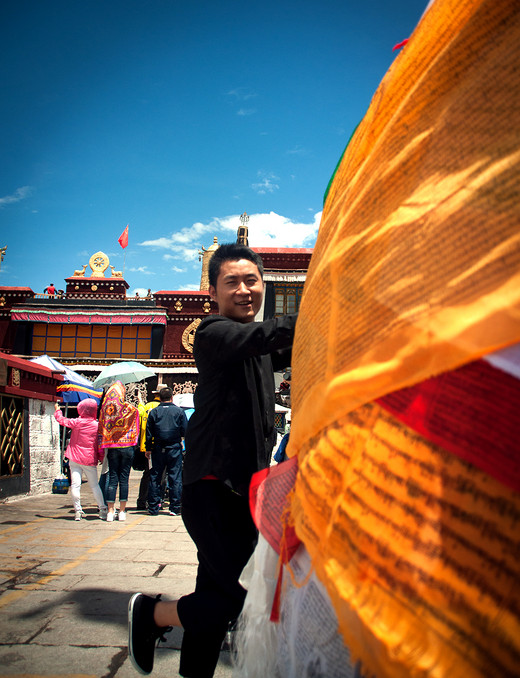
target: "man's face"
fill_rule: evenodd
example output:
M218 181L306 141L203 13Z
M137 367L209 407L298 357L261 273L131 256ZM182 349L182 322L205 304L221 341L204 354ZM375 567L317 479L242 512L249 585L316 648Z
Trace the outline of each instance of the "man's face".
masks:
M218 304L219 314L239 322L245 323L253 321L262 304L263 294L263 282L256 264L246 259L241 259L237 261L226 261L222 263L217 281L216 287L210 285L209 290L210 297Z

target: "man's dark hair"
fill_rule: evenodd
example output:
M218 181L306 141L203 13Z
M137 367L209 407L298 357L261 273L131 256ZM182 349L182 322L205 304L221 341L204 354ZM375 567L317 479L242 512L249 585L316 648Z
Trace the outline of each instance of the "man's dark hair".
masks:
M211 258L209 264L208 276L210 285L216 287L218 277L223 263L227 261L237 261L243 259L249 260L257 266L262 280L264 271L263 262L260 256L250 248L244 245L235 243L222 244L215 252Z
M161 389L159 393L159 397L161 402L165 402L169 401L172 397L173 393L172 389L168 387L166 387Z

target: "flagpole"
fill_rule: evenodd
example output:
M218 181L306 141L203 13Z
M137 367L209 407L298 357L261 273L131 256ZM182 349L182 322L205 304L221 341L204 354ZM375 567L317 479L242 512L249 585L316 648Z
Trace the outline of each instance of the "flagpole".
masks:
M122 248L125 250L127 246L128 246L128 234L129 224L127 224L126 228L118 239L118 241ZM125 275L126 255L126 250L124 253L123 267L122 274L123 280Z
M127 223L126 232L126 243L124 248L124 252L123 271L123 279L125 279L125 274L126 254L126 247L128 243L128 232L129 226Z

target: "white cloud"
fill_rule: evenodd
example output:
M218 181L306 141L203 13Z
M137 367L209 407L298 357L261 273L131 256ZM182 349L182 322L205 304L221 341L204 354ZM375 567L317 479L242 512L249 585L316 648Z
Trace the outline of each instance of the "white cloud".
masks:
M170 267L170 270L176 273L185 273L187 270L186 266L182 268L175 265L174 265ZM173 255L169 254L164 254L162 258L166 261L170 261L173 260L178 259L178 256Z
M230 104L240 104L257 97L257 93L253 90L247 87L239 87L229 91L225 94L230 98ZM246 107L240 107L236 113L239 116L249 116L256 113L256 108Z
M25 199L29 195L32 190L30 186L24 186L15 190L14 194L8 195L0 198L0 208L3 208L5 205L19 202Z
M199 250L203 242L207 239L206 235L213 230L212 223L205 225L197 221L190 227L186 227L177 232L173 232L169 237L162 237L152 240L143 241L138 245L160 249L166 249L173 253L167 257L171 259L194 260L198 259Z
M138 267L130 268L128 270L132 272L137 272L146 275L155 275L155 271L150 271L147 266L142 266Z
M188 284L178 288L178 291L200 291L200 285L194 284Z
M249 243L251 247L314 247L322 214L321 211L314 215L313 220L308 223L295 221L273 212L262 214L251 215L248 224Z
M295 147L286 151L287 156L288 155L294 155L303 156L308 155L309 151L303 147L296 145Z
M131 297L135 297L137 295L140 297L147 297L148 293L148 289L144 288L134 288L132 291L127 293L127 296ZM150 291L151 295L152 294L154 292Z
M237 101L245 101L256 97L257 93L253 90L247 87L239 87L234 89L227 92L227 95L233 98Z
M138 244L142 246L147 246L159 248L172 248L171 246L172 244L169 238L165 237L161 237L154 240L147 240Z
M169 236L147 241L140 243L141 246L169 250L162 257L167 260L180 260L194 264L199 267L198 259L201 248L210 246L213 241L213 236L217 236L220 243L235 241L237 229L240 224L239 214L223 217L215 217L205 225L197 221L191 228L186 228ZM315 213L309 222L299 222L275 213L271 212L250 215L248 224L249 242L252 247L313 247L316 239L322 212ZM184 270L178 270L174 267L175 272L184 272Z
M267 173L260 171L256 174L262 179L260 181L251 185L252 188L260 195L266 194L267 192L271 193L279 189L279 185L274 182L279 178L272 173Z

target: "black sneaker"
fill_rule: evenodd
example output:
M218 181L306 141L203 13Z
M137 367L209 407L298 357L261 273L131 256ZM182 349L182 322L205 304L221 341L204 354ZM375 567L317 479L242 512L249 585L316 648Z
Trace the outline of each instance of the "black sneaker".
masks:
M137 671L144 675L150 674L153 668L155 648L158 640L165 641L163 634L171 631L173 627L159 627L155 624L153 616L156 603L160 600L161 593L154 598L140 593L135 593L129 601L128 613L129 633L129 653L132 664Z

